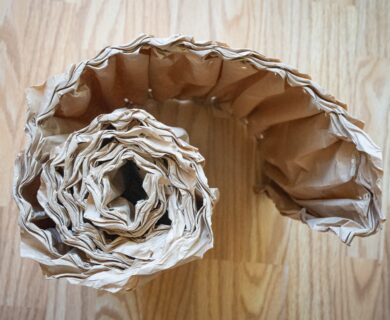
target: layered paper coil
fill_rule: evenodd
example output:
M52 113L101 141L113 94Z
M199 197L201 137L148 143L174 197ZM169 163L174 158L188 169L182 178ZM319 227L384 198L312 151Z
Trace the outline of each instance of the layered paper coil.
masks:
M94 58L71 67L68 72L49 79L44 85L31 88L27 96L29 108L26 128L30 138L27 148L17 160L14 194L20 209L20 221L22 232L22 254L40 262L46 274L55 277L66 277L75 282L114 291L124 288L134 288L139 279L200 256L212 246L211 210L216 198L215 191L209 188L201 167L202 157L169 129L141 110L117 110L126 100L143 107L152 101L158 105L170 100L181 101L195 101L213 109L215 114L235 118L246 124L258 147L260 176L258 186L266 191L282 214L302 221L315 230L332 231L345 243L350 243L354 236L366 236L375 233L385 218L381 211L381 151L362 129L362 123L349 115L344 105L326 93L306 76L274 59L269 59L251 50L229 48L217 42L196 42L190 37L178 36L162 39L144 35L128 45L107 47ZM178 149L170 150L170 162L153 143L159 136L166 137L159 130L170 132L169 139ZM144 200L139 193L142 189L126 190L122 177L127 175L141 182L149 200ZM144 117L153 129L146 130L131 126L131 117ZM139 142L136 148L128 148L127 132L136 132L131 138ZM169 237L175 227L184 230L175 241ZM157 222L168 217L172 225ZM130 159L131 166L123 164L123 158ZM162 161L155 164L150 158L156 157ZM166 246L161 246L160 237L164 237ZM151 203L159 203L157 213ZM144 143L146 137L151 139L150 145ZM180 191L187 190L187 199ZM182 162L189 166L182 169Z
M179 137L176 130L162 124L144 110L121 108L110 113L97 116L88 126L69 135L63 144L53 147L42 165L36 195L35 210L29 212L29 216L22 217L22 226L40 242L39 246L26 241L23 245L23 253L42 263L43 270L49 275L55 277L66 277L73 283L78 283L115 292L122 289L132 289L155 273L202 256L213 244L211 225L212 208L218 196L217 190L209 188L203 170L204 159L195 147L191 146Z

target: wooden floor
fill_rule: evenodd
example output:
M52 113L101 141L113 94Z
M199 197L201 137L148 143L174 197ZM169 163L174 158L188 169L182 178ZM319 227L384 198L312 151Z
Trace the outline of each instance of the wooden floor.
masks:
M355 240L351 247L346 247L334 235L311 232L304 224L281 217L269 199L253 193L253 146L240 125L219 119L214 119L206 111L198 110L179 111L173 118L162 112L160 120L185 127L189 131L192 143L198 146L208 161L206 169L211 186L220 187L221 198L212 221L216 237L215 248L203 259L167 272L135 292L115 295L70 285L66 281L44 280L37 263L19 257L20 238L17 223L17 209L11 197L12 170L14 158L24 142L23 124L25 119L24 89L30 85L41 83L49 76L63 71L69 64L93 56L105 45L127 43L142 32L164 37L174 33L193 34L197 40L215 39L235 47L253 48L271 57L276 57L310 75L335 96L348 104L352 114L366 121L366 129L378 145L383 147L387 175L384 180L384 195L390 192L390 130L390 4L389 0L259 1L161 1L81 1L71 0L43 1L0 0L0 311L0 319L288 319L390 319L390 226L371 238ZM390 197L385 195L383 209L389 214Z

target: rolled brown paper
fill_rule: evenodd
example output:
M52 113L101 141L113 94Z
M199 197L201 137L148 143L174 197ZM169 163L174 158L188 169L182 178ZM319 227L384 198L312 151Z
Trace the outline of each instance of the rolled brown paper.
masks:
M307 76L274 59L269 59L249 49L232 49L215 42L196 42L188 36L175 36L163 39L143 35L129 45L107 47L94 58L71 67L68 72L51 78L43 85L31 88L27 95L29 109L26 128L31 140L16 162L14 195L19 207L22 236L22 255L38 261L49 277L66 277L72 282L113 291L135 288L139 281L161 271L203 255L212 245L211 212L217 197L216 190L209 188L202 169L203 159L196 149L177 136L174 129L164 126L143 110L123 108L124 102L130 101L140 109L152 101L158 105L170 100L181 101L192 100L210 107L216 115L233 117L247 124L249 132L257 142L259 151L258 164L261 173L257 187L266 191L282 214L300 220L316 231L332 231L348 245L355 236L367 236L376 232L385 218L381 211L381 151L362 129L364 124L348 115L345 105L326 93ZM132 138L139 142L137 151L125 161L115 157L116 148L128 149L122 130L136 131ZM139 150L144 161L158 162L166 177L157 183L143 166L149 167L135 156ZM154 215L152 207L138 215L141 204L159 196L159 214ZM130 119L135 115L144 117L154 124L147 134ZM167 143L159 130L166 130L172 145L171 153L164 154L158 149ZM139 141L147 138L156 139L165 140L149 144L149 149ZM161 236L171 244L163 248L157 240ZM136 182L129 190L125 176ZM147 194L145 201L140 184ZM176 191L180 195L171 200ZM185 214L181 207L187 207Z

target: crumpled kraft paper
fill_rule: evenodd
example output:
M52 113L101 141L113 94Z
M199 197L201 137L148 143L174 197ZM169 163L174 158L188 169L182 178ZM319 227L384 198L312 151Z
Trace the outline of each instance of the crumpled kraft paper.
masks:
M247 125L249 132L257 141L259 178L257 188L265 190L282 214L300 220L316 231L334 231L343 242L350 244L354 236L366 236L375 233L385 218L381 210L381 151L362 129L364 124L348 115L344 104L327 94L308 77L274 59L269 59L249 49L232 49L216 42L196 42L186 35L160 39L144 35L128 45L107 47L94 58L71 67L67 73L51 77L45 84L28 89L27 96L29 109L26 129L30 139L26 150L17 158L14 188L14 195L19 207L22 236L22 255L39 261L45 273L52 277L66 277L72 282L112 291L135 288L139 282L160 271L199 257L212 246L211 211L217 197L216 190L208 187L202 168L203 159L196 149L177 136L174 129L164 126L143 110L123 108L124 102L128 101L140 108L151 101L158 104L173 99L177 101L192 100L210 107L218 115L237 118Z
M50 143L51 147L41 165L39 176L35 179L33 209L21 216L22 228L28 233L23 235L22 254L40 262L45 273L56 278L67 277L70 282L108 290L114 292L123 288L131 290L157 272L201 257L213 244L211 221L212 208L218 197L218 190L209 188L203 170L204 159L196 148L184 141L185 133L177 128L165 126L144 110L132 108L119 108L108 114L100 114L86 127L68 135L62 144L46 141L41 143Z

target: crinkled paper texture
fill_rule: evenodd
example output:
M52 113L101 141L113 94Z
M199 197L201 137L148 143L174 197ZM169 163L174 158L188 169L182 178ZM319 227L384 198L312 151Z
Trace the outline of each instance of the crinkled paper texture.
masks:
M31 210L21 217L26 233L23 238L23 254L39 261L45 273L53 277L66 277L73 283L78 283L115 292L122 289L132 289L159 271L199 258L214 244L211 223L212 208L218 197L217 189L209 189L203 170L204 159L195 147L191 146L180 137L185 132L164 125L144 110L133 108L119 108L110 113L99 115L87 126L66 136L66 140L59 145L64 136L51 136L49 141L40 140L40 145L51 149L40 164L40 172L35 178L34 194L28 193L28 199L33 196Z
M54 179L45 177L45 170L49 170L47 162L59 158L66 163L67 157L62 153L65 145L85 132L85 141L97 134L89 124L104 114L115 113L127 100L141 107L151 101L160 104L172 99L179 101L190 99L213 109L215 115L232 117L246 124L258 147L257 168L259 172L257 187L266 191L282 214L300 220L313 229L321 231L331 230L344 242L349 244L355 236L366 236L374 233L385 219L381 211L381 151L362 129L364 124L348 115L345 105L326 93L306 75L301 74L275 59L270 59L248 49L232 49L215 42L196 42L188 36L176 36L162 39L144 35L128 45L107 47L94 58L71 67L68 72L51 78L43 85L29 89L27 96L29 108L26 128L31 140L17 161L14 194L20 210L20 223L22 231L22 254L39 261L48 275L56 277L68 277L71 281L114 291L124 288L134 288L139 279L186 261L189 256L187 248L178 250L176 257L149 264L144 268L135 262L125 268L117 267L114 260L109 262L94 256L87 267L80 253L70 251L63 254L53 247L52 241L65 242L57 224L53 235L38 224L39 217L47 215L46 203L51 203L42 195L55 193ZM92 188L90 197L85 200L103 208L85 208L85 220L106 224L96 212L107 210L106 205L116 196L93 195ZM207 231L208 240L190 255L201 256L212 244L210 211L196 225ZM106 187L111 190L117 179L112 176L105 176ZM107 249L113 255L126 255L126 250L119 245L119 249ZM211 190L205 198L211 207L216 195ZM113 224L110 228L126 233L131 223L126 227ZM164 255L157 242L150 244L151 248ZM61 231L76 237L77 230L69 229ZM191 237L201 237L196 227ZM60 202L65 208L68 200L64 198ZM180 213L172 209L169 217ZM78 235L82 238L87 231L81 230ZM123 203L116 203L119 208L126 207ZM99 269L97 273L89 274L92 269ZM57 221L61 225L66 225L67 221ZM143 260L146 248L141 248ZM122 212L123 218L130 213Z

